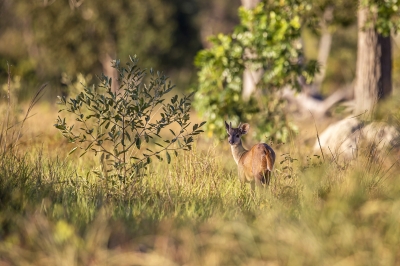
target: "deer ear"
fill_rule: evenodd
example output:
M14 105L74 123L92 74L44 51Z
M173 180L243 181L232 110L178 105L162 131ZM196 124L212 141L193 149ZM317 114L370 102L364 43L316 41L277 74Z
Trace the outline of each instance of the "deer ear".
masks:
M225 123L225 127L228 133L229 133L229 131L230 127L226 121L224 121Z
M246 134L249 130L250 126L248 123L246 123L240 126L240 131L241 129L242 134Z

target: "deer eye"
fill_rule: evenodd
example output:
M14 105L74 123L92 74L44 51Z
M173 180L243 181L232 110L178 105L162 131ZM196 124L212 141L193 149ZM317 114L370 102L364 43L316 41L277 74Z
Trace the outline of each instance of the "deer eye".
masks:
M239 134L237 134L236 137L239 138Z

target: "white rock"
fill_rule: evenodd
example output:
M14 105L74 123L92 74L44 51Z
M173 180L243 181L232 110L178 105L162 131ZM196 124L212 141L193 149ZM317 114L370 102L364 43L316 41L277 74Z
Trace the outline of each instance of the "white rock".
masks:
M345 159L349 159L353 158L356 154L361 132L359 131L362 126L362 122L355 118L349 117L332 124L319 136L320 140L320 144L319 146L318 139L314 146L314 151L320 151L320 146L321 146L325 155L329 154L337 157L339 156Z
M398 147L400 146L400 135L398 130L394 127L382 122L373 122L364 126L363 123L356 118L349 117L330 125L320 136L320 145L317 139L314 148L314 152L320 152L321 147L325 156L330 155L335 157L335 160L341 159L342 160L349 160L356 157L361 143L374 143L376 148L381 149L385 148Z

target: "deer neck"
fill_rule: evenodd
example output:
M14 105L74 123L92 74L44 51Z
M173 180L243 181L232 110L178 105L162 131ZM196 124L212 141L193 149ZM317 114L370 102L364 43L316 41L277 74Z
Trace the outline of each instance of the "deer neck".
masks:
M243 146L241 141L236 145L231 145L231 150L235 161L238 165L238 163L240 159L248 150L246 150Z

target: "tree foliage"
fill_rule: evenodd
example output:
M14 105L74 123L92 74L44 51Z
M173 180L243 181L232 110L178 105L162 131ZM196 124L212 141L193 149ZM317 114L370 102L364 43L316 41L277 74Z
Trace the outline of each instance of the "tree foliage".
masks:
M321 22L327 24L331 31L335 31L339 27L346 27L352 25L356 22L356 16L353 15L357 12L357 7L358 3L356 1L338 0L315 0L310 3L310 7L305 16L306 20L304 22L308 27L308 28L317 33L319 32L321 28L320 26ZM330 16L326 17L325 13L328 8L332 11Z
M200 46L200 40L196 26L196 6L197 0L187 0L184 4L177 0L117 1L88 0L80 1L21 1L3 0L0 5L0 14L2 18L0 22L0 56L10 62L14 67L16 75L22 76L23 80L30 78L49 80L53 88L59 86L62 73L66 73L69 77L74 77L79 73L92 74L104 72L104 65L108 66L110 61L105 58L126 58L134 51L139 56L145 58L148 65L160 69L167 69L170 75L176 72L192 68L192 59ZM0 66L0 70L5 72L4 67L5 60ZM188 83L189 77L184 82Z
M361 8L367 7L368 11L368 19L365 28L374 27L378 32L384 36L389 36L392 32L397 33L397 31L400 27L400 1L396 0L360 0Z
M150 69L150 81L146 84L145 79L146 70L138 68L138 59L130 57L130 62L124 67L120 65L119 61L115 61L113 66L119 73L119 88L115 93L111 88L113 80L105 75L101 76L101 83L99 87L91 86L85 86L83 91L75 97L68 100L64 97L59 97L60 103L66 111L75 115L78 127L68 125L65 118L58 117L56 126L69 141L77 145L70 153L78 149L82 150L81 156L90 151L100 155L105 168L106 175L116 178L121 181L131 180L135 176L143 174L142 170L150 164L153 158L170 163L172 154L178 155L178 150L190 150L195 136L202 132L200 128L205 122L190 127L190 95L179 98L177 94L171 98L169 102L165 101L166 94L170 93L174 87L165 75Z
M232 34L226 35L220 34L209 39L213 45L210 49L199 51L194 63L199 67L198 75L199 83L195 100L195 106L208 121L208 130L214 132L220 137L224 136L224 126L223 121L227 119L231 121L255 121L260 132L276 140L286 140L289 131L294 129L288 122L282 110L281 102L274 93L278 89L286 85L297 86L297 79L302 74L309 82L318 68L315 61L302 62L303 54L300 38L302 21L302 16L312 7L305 2L294 0L286 1L264 1L252 10L241 8L239 10L240 23ZM248 103L241 98L243 72L246 67L254 70L263 69L264 73L258 85L260 91Z

